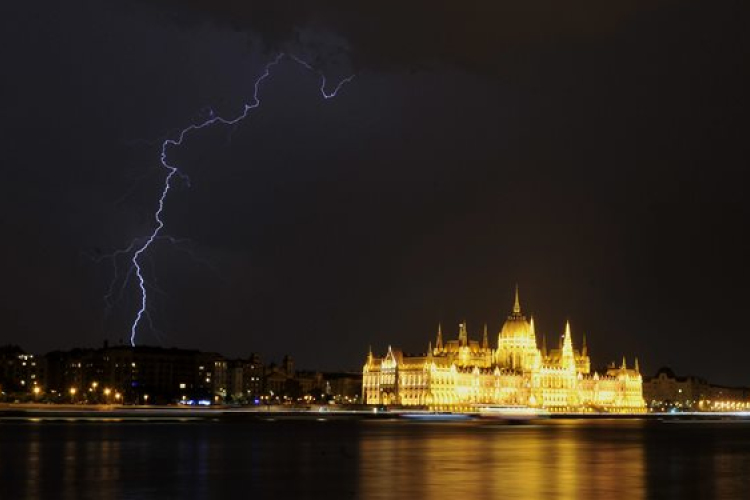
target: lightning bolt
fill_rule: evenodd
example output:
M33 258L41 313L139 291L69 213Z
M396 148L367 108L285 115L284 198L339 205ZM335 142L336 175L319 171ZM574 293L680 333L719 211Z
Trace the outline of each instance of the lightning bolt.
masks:
M160 163L167 173L154 215L155 226L152 232L143 239L141 244L133 243L126 249L118 251L117 255L133 251L130 268L126 277L126 281L134 270L140 293L140 305L131 327L130 338L131 345L135 346L136 334L141 323L144 318L150 321L148 310L148 296L146 280L144 276L141 259L156 240L160 238L160 234L165 227L165 223L162 217L167 197L172 187L172 181L177 176L189 184L189 178L176 167L168 162L168 150L172 147L178 147L182 145L187 135L193 132L218 124L229 126L234 126L246 119L253 110L258 108L261 103L259 95L260 86L271 74L273 68L277 65L286 57L318 75L321 95L326 100L336 97L338 93L344 85L352 81L355 75L344 78L335 85L331 91L327 91L328 83L323 72L314 68L311 64L295 55L281 53L268 63L259 77L255 80L251 102L245 104L243 110L233 118L225 118L221 116L215 115L213 111L209 111L209 117L204 121L190 125L179 131L176 138L164 140L161 144ZM111 297L111 287L107 297Z
M343 85L349 83L355 76L355 74L343 79L335 86L332 92L328 93L326 92L327 80L323 72L315 69L311 64L291 53L289 57L293 60L307 69L318 74L320 79L320 87L319 89L323 98L327 100L335 97Z
M131 264L124 276L120 275L120 258L131 254L135 249L143 244L144 238L136 238L128 246L103 255L89 254L83 255L98 264L107 261L111 262L113 273L108 289L103 298L105 306L105 318L109 316L114 308L120 301L129 284L132 277L135 272L135 268L132 264L132 257L127 257ZM159 235L155 240L171 244L176 250L186 254L194 261L204 265L217 275L218 273L212 263L199 257L194 251L184 245L191 243L190 239L182 239L167 235ZM156 288L155 284L152 282L148 285L160 293L166 293ZM154 331L153 322L149 322Z

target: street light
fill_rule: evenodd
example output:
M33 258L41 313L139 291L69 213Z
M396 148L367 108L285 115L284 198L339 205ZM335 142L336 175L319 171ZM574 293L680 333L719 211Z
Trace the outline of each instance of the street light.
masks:
M74 387L71 387L69 390L71 397L71 402L74 402L75 395L77 391L78 390Z

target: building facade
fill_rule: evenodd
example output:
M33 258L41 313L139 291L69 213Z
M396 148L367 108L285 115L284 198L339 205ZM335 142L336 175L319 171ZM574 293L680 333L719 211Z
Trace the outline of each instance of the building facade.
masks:
M217 403L227 398L228 368L226 360L216 353L206 353L194 350L145 346L111 346L106 345L101 349L73 349L69 351L53 351L45 355L46 374L40 396L47 400L63 402L118 403L138 404L147 403L169 403L182 400L209 400Z
M691 375L683 376L678 376L669 367L661 367L654 377L644 377L643 390L644 398L649 408L653 411L745 411L750 408L750 388L744 387L729 387L711 384L705 379Z
M652 410L661 411L667 411L673 408L681 410L698 410L703 408L701 402L710 399L710 386L707 381L701 378L692 376L677 377L669 367L661 367L654 377L645 377L643 385L643 394L647 404Z
M405 355L399 350L389 347L385 356L378 358L369 353L363 369L362 397L367 404L417 406L440 410L471 411L480 405L513 405L544 408L554 412L644 412L645 406L642 391L642 381L637 359L633 368L628 368L624 358L621 367L610 366L605 373L592 373L585 338L580 350L574 349L570 326L568 322L559 348L548 351L545 343L538 349L533 317L529 322L521 312L520 301L516 290L515 305L498 335L497 348L490 348L486 325L481 342L469 339L466 324L459 325L458 339L443 341L442 330L439 325L435 346L430 343L427 353L419 355Z
M46 366L43 359L39 359L32 354L27 353L17 346L8 345L6 346L0 346L0 396L8 394L25 393L29 393L38 394L41 390L42 385L46 375Z

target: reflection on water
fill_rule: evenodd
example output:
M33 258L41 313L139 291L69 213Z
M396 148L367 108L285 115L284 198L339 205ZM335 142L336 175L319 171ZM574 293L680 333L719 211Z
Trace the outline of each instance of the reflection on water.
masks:
M369 498L386 498L390 489L401 492L412 498L459 498L470 495L476 498L616 498L627 490L627 497L633 499L645 498L643 443L632 437L641 433L641 422L619 423L605 430L601 425L576 421L562 421L536 426L478 425L442 425L430 428L426 424L421 427L392 426L360 442L360 486ZM606 433L606 439L596 439L596 433Z
M475 499L490 498L627 499L696 497L750 498L750 423L678 424L637 421L550 421L535 425L501 425L481 423L435 423L384 421L262 421L159 423L98 422L0 422L0 498L118 499L123 498L211 498L235 496L262 498L344 498Z

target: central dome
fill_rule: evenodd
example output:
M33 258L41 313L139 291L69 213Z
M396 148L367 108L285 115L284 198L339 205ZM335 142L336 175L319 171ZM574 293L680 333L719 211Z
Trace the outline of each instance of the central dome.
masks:
M540 366L541 361L540 352L537 348L533 318L528 322L523 314L522 316L518 294L518 289L516 286L515 302L512 312L505 321L498 337L498 347L496 355L496 361L499 366L524 371Z
M513 340L520 341L524 341L521 343L535 343L535 334L533 324L526 320L526 318L521 312L519 297L518 292L518 288L516 288L515 297L515 301L512 313L508 317L501 330L499 337L500 342Z
M501 331L501 337L506 338L528 337L531 333L531 326L524 316L520 316L511 315L505 322Z

